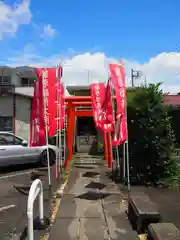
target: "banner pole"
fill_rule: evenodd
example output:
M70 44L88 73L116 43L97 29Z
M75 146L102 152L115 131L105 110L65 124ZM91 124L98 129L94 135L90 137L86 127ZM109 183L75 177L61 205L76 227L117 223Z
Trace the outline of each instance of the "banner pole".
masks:
M59 158L60 156L59 161L59 171L61 175L62 178L62 142L61 135L62 135L61 131L62 131L61 127L61 123L60 122L59 135L59 151L60 155ZM59 103L59 117L60 115L59 119L61 119L62 115L61 103L60 105ZM63 96L60 96L60 100L61 102L61 97Z
M116 158L117 156L116 163L116 170L118 170L118 175L119 177L120 170L120 166L119 151L118 146L116 146ZM112 84L113 86L111 79L112 78L109 78L111 82L111 99L113 110L114 120L114 122L116 118L115 109L115 104L114 101L116 100L113 100L112 95L113 95L112 92Z
M126 162L127 172L127 184L129 194L131 190L130 180L130 176L129 171L130 173L129 157L129 150L128 135L128 130L127 115L127 90L124 91L126 91L126 100L125 98L126 104L125 111L126 121L126 125L127 139L125 144L126 148L126 153L125 157L126 161L124 162ZM126 82L124 83L126 84ZM126 90L126 86L125 87Z
M123 180L125 184L126 172L126 142L124 142L123 147Z
M47 70L43 70L42 74L42 78L43 92L43 97L44 109L44 113L45 127L46 143L47 149L47 153L48 169L48 175L49 189L51 186L51 180L50 165L49 152L48 133L48 129L47 116L48 118L47 109L47 101L46 97L48 97L46 93L46 90L44 84L47 80L48 82L48 72Z
M39 101L39 92L40 90L39 85L39 81L37 81L36 84L36 99L37 103L36 114L37 118L36 119L36 123L38 126L38 135L36 131L36 145L38 143L39 145L39 134L40 120L40 115L39 104L40 106ZM41 90L42 92L42 89Z
M130 170L129 167L130 169L129 162L129 146L128 141L127 139L126 146L126 156L127 170L127 180L128 192L132 191L131 190L130 179L129 170Z
M64 158L63 167L66 159L66 106L64 101L64 150L63 148L64 152ZM66 85L66 84L64 84L64 95L65 97Z
M57 94L56 99L56 145L58 148L58 142L59 126L59 92L58 77L58 65L56 68L56 84L57 88L56 93ZM58 150L56 152L56 180L59 176L58 166L59 156L59 147Z
M58 106L59 118L59 122L58 137L58 142L59 156L58 161L59 159L58 166L59 164L59 169L60 177L62 177L62 148L61 144L62 146L61 131L61 118L62 116L61 107L62 109L61 104L61 96L62 98L61 90L58 95ZM63 77L59 75L59 68L62 68L60 63L58 66L58 81L60 89L61 89L61 77Z
M35 142L37 145L37 131L36 131L38 126L36 124L35 126L35 121L36 121L38 116L37 115L37 97L38 99L37 91L37 83L38 82L34 81L34 90L33 99L31 105L31 123L30 125L31 129L30 142L30 146L33 146ZM35 105L35 110L34 108Z
M37 89L38 84L36 80L34 83L35 92L33 99L33 102L34 100L36 106L35 117L33 120L33 132L32 130L33 135L32 140L33 138L32 142L34 145L34 142L37 146L37 134L38 136L37 132L37 128L41 128L39 127L40 123L39 117L37 111L37 107L39 107L39 105L37 105L37 101L39 103L38 101L39 97L38 93L39 95L39 93Z

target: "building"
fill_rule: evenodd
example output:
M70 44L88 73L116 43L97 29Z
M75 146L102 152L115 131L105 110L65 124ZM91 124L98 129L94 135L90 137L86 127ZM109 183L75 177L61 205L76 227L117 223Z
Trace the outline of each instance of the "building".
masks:
M31 104L33 93L33 85L35 77L34 71L30 68L25 67L15 68L11 68L4 66L0 68L0 125L0 131L11 131L29 141L30 133L30 120Z
M5 66L1 66L0 69L0 131L11 131L29 141L30 137L30 121L31 107L32 99L34 91L34 80L36 79L36 75L34 69L30 67L24 66L20 67L12 68Z

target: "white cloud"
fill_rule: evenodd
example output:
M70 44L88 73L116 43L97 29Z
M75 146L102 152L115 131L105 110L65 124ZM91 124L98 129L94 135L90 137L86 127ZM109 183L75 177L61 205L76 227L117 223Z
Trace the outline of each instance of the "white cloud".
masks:
M52 24L48 24L46 25L45 25L43 29L43 33L41 35L42 38L51 37L51 38L55 36L56 34L56 30L50 25Z
M24 0L19 4L15 4L12 6L10 6L1 1L0 4L0 40L2 40L3 39L5 35L9 35L13 36L17 31L20 25L27 24L29 24L32 16L30 9L30 0Z
M9 62L11 66L17 66L24 65L44 67L50 67L55 66L61 62L63 58L64 59L63 63L64 67L64 80L67 85L85 85L91 82L98 81L107 81L108 77L108 64L111 62L117 62L117 59L112 58L108 57L103 53L99 52L92 54L88 52L69 58L60 54L45 58L36 55L35 52L28 53L24 51L23 55L16 58L9 58ZM127 83L128 87L131 83L130 78L131 68L143 71L144 75L139 79L135 80L135 84L138 85L143 83L146 75L147 83L153 83L163 81L162 90L174 93L180 92L180 75L176 75L180 70L180 54L174 52L172 53L162 53L156 56L149 59L150 60L143 64L141 64L135 61L130 61L126 59L121 59L124 61L126 69Z
M34 61L38 61L36 60L42 58L36 54L36 49L35 45L34 45L30 43L31 44L27 44L24 46L23 53L22 52L14 57L10 57L9 56L8 61L12 63L10 64L12 67L17 66L23 66L30 63L30 62L32 63ZM5 62L4 64L6 64Z

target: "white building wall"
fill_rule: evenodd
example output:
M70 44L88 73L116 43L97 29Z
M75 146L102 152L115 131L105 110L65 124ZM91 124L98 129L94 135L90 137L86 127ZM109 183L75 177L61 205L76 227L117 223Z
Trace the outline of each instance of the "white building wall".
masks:
M19 76L17 74L17 70L16 69L12 69L11 72L10 76L11 74L11 83L15 85L16 86L20 86L21 80Z
M18 136L20 136L28 141L30 140L30 122L31 104L31 100L32 99L19 96L16 96L16 118L15 131Z
M30 137L30 121L31 103L31 99L26 97L16 95L16 113L15 130L15 134L22 137L28 141L29 141ZM0 116L1 116L13 117L13 96L8 96L4 97L0 97Z
M9 117L13 116L13 97L11 96L3 96L5 97L0 97L0 116L5 116Z

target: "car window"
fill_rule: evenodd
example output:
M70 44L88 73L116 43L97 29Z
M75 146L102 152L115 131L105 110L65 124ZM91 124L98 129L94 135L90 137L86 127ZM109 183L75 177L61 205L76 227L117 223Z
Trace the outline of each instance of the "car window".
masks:
M13 142L14 140L14 145L21 145L23 140L15 136L14 135L14 139Z
M0 137L0 146L8 145L7 140L1 136Z
M0 134L0 145L21 145L22 142L23 141L15 136L8 134Z

